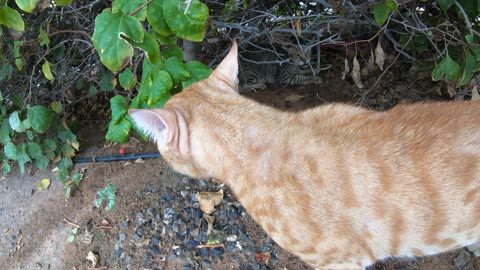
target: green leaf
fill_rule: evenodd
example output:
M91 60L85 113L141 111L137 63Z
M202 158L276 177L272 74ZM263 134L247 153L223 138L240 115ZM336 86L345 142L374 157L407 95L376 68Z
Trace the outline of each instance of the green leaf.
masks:
M71 170L73 167L73 160L72 162L71 158L65 157L64 156L58 164L59 171L60 170L67 170L71 171Z
M10 142L11 138L11 132L12 130L10 126L9 119L5 118L2 121L0 128L0 143L3 143Z
M83 174L82 174L78 172L74 174L73 177L73 183L78 186L83 178Z
M171 30L166 21L163 11L163 0L155 0L147 6L147 19L150 24L156 32L163 36L169 36L173 34L172 30Z
M61 149L63 156L70 158L74 157L75 155L75 151L73 147L68 144L63 144L61 147Z
M155 33L154 31L153 36L160 44L164 46L171 45L176 45L177 43L177 36L174 35L170 36L163 36L159 34L156 31Z
M115 88L115 81L114 77L110 74L108 73L104 73L106 74L102 74L101 78L99 83L100 85L101 90L106 92L111 91Z
M165 67L170 74L173 79L174 82L177 83L182 82L192 77L192 75L183 62L183 61L176 57L172 57L168 59L167 59Z
M390 12L391 11L389 7L386 3L381 3L383 4L378 4L374 5L373 9L375 21L376 21L378 25L383 25L387 19Z
M128 110L127 101L126 103L125 97L118 95L112 98L111 98L110 102L112 114L112 123L117 124L121 121L122 121L125 115L127 114Z
M42 154L42 151L40 145L34 142L31 142L27 143L27 152L30 157L34 159L41 158Z
M44 75L48 80L53 81L54 79L54 77L51 71L51 65L52 65L49 61L45 60L45 61L42 65L42 71Z
M186 68L190 71L192 75L191 79L188 80L181 83L184 89L193 83L207 78L211 74L212 70L199 61L192 61L186 63Z
M455 0L437 0L437 2L440 7L444 12L452 6L455 2Z
M18 70L20 71L22 70L24 65L21 52L21 48L23 45L23 41L14 41L14 50L15 64Z
M27 145L23 143L22 143L18 145L17 146L17 161L20 168L21 173L23 174L25 171L25 165L26 163L31 162L30 156L28 154L27 149Z
M396 12L398 12L398 4L396 0L386 0L385 2L390 9Z
M10 174L11 168L10 164L9 164L5 162L2 165L2 170L4 175L7 175L9 172Z
M168 14L165 19L170 29L178 36L184 39L198 42L202 41L205 33L209 16L209 10L206 5L198 0L192 0L186 15L184 10L188 7L183 0L163 0L163 14Z
M0 25L3 25L16 31L24 31L25 25L23 20L19 12L9 7L5 4L1 9L0 7Z
M90 85L89 91L89 95L92 96L96 96L98 94L98 90L93 84L91 87Z
M22 121L22 125L25 130L28 129L32 128L31 127L31 124L29 120L30 119L25 119Z
M71 132L71 130L66 130L61 132L56 136L61 140L61 141L70 145L75 149L78 150L79 148L79 143L77 140L76 135Z
M17 152L17 148L12 142L8 142L5 146L4 149L4 153L7 157L8 158L12 160L17 160L18 158Z
M44 46L44 45L48 46L50 44L50 40L47 33L43 30L44 29L40 27L39 32L38 38L40 39L40 46Z
M128 142L128 137L130 130L131 126L130 122L123 118L116 124L111 121L106 136L106 140L122 143L124 143Z
M131 68L126 68L123 72L119 74L119 80L120 84L123 88L127 90L131 90L135 85L137 81L136 78L132 72Z
M161 101L169 92L171 88L172 90L173 84L170 74L164 71L159 71L157 70L152 72L152 86L149 98L147 102L149 106L151 106L160 101Z
M55 4L59 6L65 6L73 2L73 0L54 0Z
M46 169L47 171L47 165L48 167L49 160L45 155L41 155L40 157L35 160L36 166L40 169L45 171Z
M53 118L52 113L45 107L40 105L36 105L31 107L30 107L27 114L27 117L29 120L33 129L38 132L40 133L44 133L52 126L53 122Z
M0 81L5 80L10 80L13 70L13 66L8 63L9 62L3 61L0 64Z
M145 32L144 37L144 38L142 43L138 43L126 37L124 38L127 40L134 46L139 48L146 52L147 52L147 56L150 61L154 64L156 64L160 59L160 49L158 44L154 38L149 34Z
M447 55L435 68L432 73L432 77L435 81L443 79L452 81L457 79L460 73L460 67L447 53Z
M51 180L47 178L45 178L41 180L37 185L38 190L47 190L51 183Z
M468 16L473 19L474 18L479 15L479 10L477 6L477 1L471 0L458 0L459 3L462 7L467 15ZM464 20L463 16L463 12L462 14L457 8L457 12L462 19L463 20Z
M59 101L53 101L50 105L51 109L55 112L59 114L62 112L62 103Z
M170 46L170 47L166 49L161 52L161 57L166 60L172 57L176 57L182 60L184 59L183 50L179 46L173 45L175 46Z
M42 142L42 149L44 152L51 151L55 151L57 149L57 145L55 141L51 139L47 138Z
M107 210L111 210L115 208L116 202L116 187L114 184L110 183L109 183L105 189L97 192L97 195L98 193L99 197L96 201L96 207L100 207L103 201L106 197L109 199L109 203L105 209Z
M9 121L10 126L14 131L19 132L21 133L25 131L25 130L19 117L19 114L17 110L10 114Z
M142 25L135 17L129 16L119 12L117 13L112 13L106 8L101 14L96 17L95 22L95 28L93 36L93 44L100 56L100 60L106 67L115 72L119 70L122 65L129 57L133 56L134 51L130 44L119 35L121 34L129 38L134 41L139 43L143 42L144 33Z
M29 140L33 140L34 138L33 132L30 130L28 130L26 131L27 137Z
M462 74L461 79L458 85L459 86L465 85L467 83L471 80L475 72L476 67L477 63L474 56L467 50L469 49L465 49L465 63L464 70Z
M71 243L75 240L75 236L74 235L70 235L67 239L68 242ZM68 195L67 197L69 197Z
M120 11L124 14L130 15L130 14L138 8L143 5L148 1L146 0L115 0L112 5L112 9L113 13L116 13ZM138 20L143 21L145 20L146 16L146 8L144 7L134 15Z

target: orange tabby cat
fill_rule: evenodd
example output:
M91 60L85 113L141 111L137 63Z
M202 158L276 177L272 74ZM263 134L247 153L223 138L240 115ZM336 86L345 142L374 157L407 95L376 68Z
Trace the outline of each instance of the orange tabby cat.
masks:
M175 170L196 178L213 178L228 184L252 217L283 248L299 256L306 262L319 269L362 269L380 259L395 256L417 256L433 254L480 242L480 102L459 102L399 105L387 112L377 112L342 104L325 105L298 113L283 112L240 96L237 92L237 45L233 44L231 51L209 78L192 85L172 98L163 109L133 110L129 112L138 125L156 141L163 157Z

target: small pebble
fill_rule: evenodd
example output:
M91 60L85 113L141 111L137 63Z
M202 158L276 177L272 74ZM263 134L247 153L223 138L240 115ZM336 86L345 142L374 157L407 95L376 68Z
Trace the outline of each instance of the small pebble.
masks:
M10 235L9 238L10 241L14 241L18 238L14 235Z
M211 256L219 256L224 253L224 252L223 248L215 248L211 250L210 253Z
M198 247L198 242L193 240L187 240L185 243L185 249L188 251L193 251L196 247L197 245Z
M153 245L157 245L158 247L159 243L159 239L156 237L152 237L151 241Z
M151 253L156 255L160 253L160 251L158 247L159 246L153 245L150 246L150 251Z
M123 251L121 247L120 246L116 246L115 252L115 256L116 258L120 258Z
M143 223L144 221L144 217L143 213L137 213L136 217L137 219L137 224L139 225Z
M188 191L182 190L181 192L181 196L184 198L188 195Z
M126 234L124 233L120 233L119 236L119 241L121 242L125 241L126 237Z
M141 240L141 236L137 234L134 235L134 240L135 242L139 242Z
M194 192L191 196L190 201L191 203L195 203L198 202L198 199L195 193Z
M205 188L207 184L206 183L202 178L199 182L200 183L200 187Z
M147 215L152 216L154 216L154 213L152 208L148 208L146 211Z
M237 235L230 235L225 239L230 242L234 242L237 241Z
M123 230L124 229L127 229L129 227L130 223L130 222L131 221L127 220L123 222L121 226Z

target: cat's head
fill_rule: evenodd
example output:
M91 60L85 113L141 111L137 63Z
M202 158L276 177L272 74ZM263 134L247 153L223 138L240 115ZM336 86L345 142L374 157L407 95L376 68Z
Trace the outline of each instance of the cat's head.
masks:
M215 103L215 98L224 95L238 95L238 65L237 44L234 42L229 53L207 79L193 84L171 98L166 104L163 109L130 109L129 114L134 119L136 126L156 142L159 150L162 156L173 169L181 173L198 178L204 178L213 176L209 170L211 166L205 165L207 161L202 144L208 144L209 138L205 135L205 131L199 131L193 125L198 122L199 114L210 109L204 107ZM211 126L215 123L209 123Z

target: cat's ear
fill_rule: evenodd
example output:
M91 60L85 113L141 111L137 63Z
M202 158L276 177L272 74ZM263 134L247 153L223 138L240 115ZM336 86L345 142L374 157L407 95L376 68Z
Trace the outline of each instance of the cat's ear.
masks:
M236 41L234 41L231 48L229 53L227 55L222 61L216 68L210 76L211 79L215 80L221 85L220 89L236 93L238 92L238 48Z
M158 109L129 109L128 114L134 119L136 126L152 139L157 142L164 146L168 144L172 140L173 136L174 126L175 120L171 118L173 118L172 113L166 110Z

